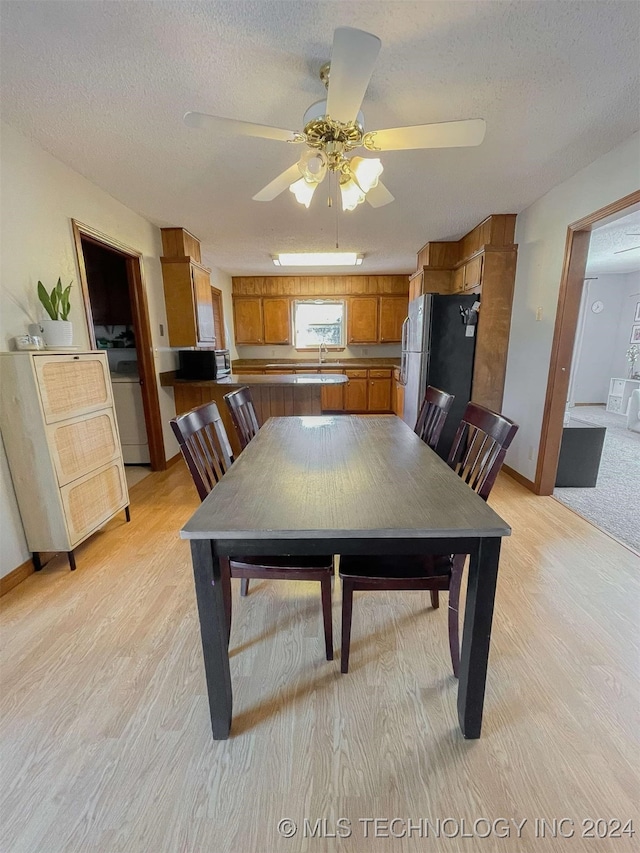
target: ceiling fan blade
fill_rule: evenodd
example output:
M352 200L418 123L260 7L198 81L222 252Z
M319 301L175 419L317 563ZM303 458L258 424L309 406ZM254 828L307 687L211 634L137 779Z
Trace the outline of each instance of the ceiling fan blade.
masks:
M332 119L346 124L355 120L359 111L382 43L378 37L358 29L343 27L335 30L331 57L327 103L327 113Z
M366 200L373 208L378 208L394 201L394 197L382 182L378 181L377 185L366 193Z
M217 116L195 112L187 112L182 119L187 126L200 129L207 128L234 133L239 135L250 136L288 142L304 141L302 134L292 131L243 121Z
M272 201L292 184L302 176L297 163L296 163L274 179L252 198L256 201Z
M476 146L482 143L486 130L486 122L482 119L465 120L386 129L370 132L365 135L365 146L371 150L382 151L433 148Z
M619 254L640 249L640 246L634 246L636 247L631 247L627 249L615 251L614 254Z

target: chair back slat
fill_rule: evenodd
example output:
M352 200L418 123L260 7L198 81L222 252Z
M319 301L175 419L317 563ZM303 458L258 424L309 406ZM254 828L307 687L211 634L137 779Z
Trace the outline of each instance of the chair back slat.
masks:
M199 496L203 500L232 464L233 458L227 435L216 404L212 402L196 408L171 420L170 424L180 446L181 451L195 483Z
M430 448L435 449L437 445L448 414L456 397L432 386L428 386L425 395L416 423L414 431Z
M227 405L242 449L244 449L252 438L256 435L260 427L249 388L245 386L224 396L224 399Z
M477 404L468 403L455 436L448 460L450 467L479 495L486 500L494 484L509 447L518 429L514 422Z

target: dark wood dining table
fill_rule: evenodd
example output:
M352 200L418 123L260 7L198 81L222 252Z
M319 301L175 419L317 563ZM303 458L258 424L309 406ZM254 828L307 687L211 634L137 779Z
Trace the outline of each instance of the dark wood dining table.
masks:
M335 416L270 418L182 529L181 536L190 540L213 738L227 739L232 726L232 689L228 650L228 633L223 600L223 583L230 584L224 558L231 555L374 554L463 554L470 554L457 701L460 728L465 738L478 738L481 732L485 687L501 538L510 535L510 527L397 417L391 416Z

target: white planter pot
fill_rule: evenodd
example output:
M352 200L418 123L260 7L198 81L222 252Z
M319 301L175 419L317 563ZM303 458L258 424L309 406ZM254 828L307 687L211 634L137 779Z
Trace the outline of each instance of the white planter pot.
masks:
M73 333L72 321L54 320L46 320L42 322L44 340L47 347L72 347Z

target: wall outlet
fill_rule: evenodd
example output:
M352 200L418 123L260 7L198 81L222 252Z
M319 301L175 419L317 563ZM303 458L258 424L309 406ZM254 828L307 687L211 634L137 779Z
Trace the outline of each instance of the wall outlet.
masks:
M164 324L160 323L159 325L159 329L160 337L164 337Z
M271 349L270 351L270 355L271 357L275 357L276 355L276 351L275 349Z
M363 356L368 356L368 348L363 348L362 351Z
M528 449L528 459L533 462L534 456L534 447L530 445Z
M536 310L535 318L538 322L542 320L543 313L543 309L540 305Z

